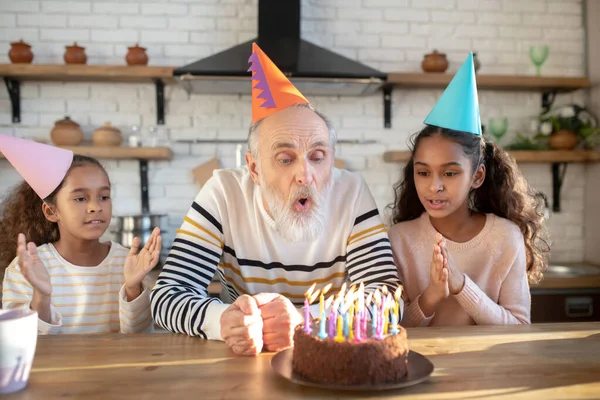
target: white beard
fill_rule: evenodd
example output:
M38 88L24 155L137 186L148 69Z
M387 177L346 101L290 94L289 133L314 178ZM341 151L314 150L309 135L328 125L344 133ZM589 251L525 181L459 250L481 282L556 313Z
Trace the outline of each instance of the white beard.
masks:
M290 242L295 243L314 240L324 228L327 208L327 200L331 186L332 180L318 193L312 186L301 186L296 188L290 195L288 199L283 198L278 191L264 182L261 174L259 174L259 179L262 190L262 194L269 208L269 211L275 223L275 227L278 233L286 240ZM297 198L306 198L311 200L311 208L304 212L297 212L294 208Z

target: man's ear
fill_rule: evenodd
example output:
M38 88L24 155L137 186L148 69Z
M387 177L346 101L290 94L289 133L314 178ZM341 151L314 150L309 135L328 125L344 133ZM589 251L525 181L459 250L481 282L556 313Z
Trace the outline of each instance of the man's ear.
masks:
M471 187L472 189L476 189L480 187L483 183L485 179L486 173L486 168L484 164L482 163L478 168L473 177L473 179Z
M252 179L256 185L260 185L259 176L257 161L249 150L248 152L245 153L245 157L246 163Z
M50 222L58 223L59 219L56 214L57 214L56 209L55 207L47 204L48 203L43 202L42 205L42 211L47 220L52 221Z

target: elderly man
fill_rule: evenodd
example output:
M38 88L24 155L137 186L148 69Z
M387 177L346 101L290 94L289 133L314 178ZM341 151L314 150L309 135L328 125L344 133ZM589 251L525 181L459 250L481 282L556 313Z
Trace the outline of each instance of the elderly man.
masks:
M153 317L159 325L170 331L225 341L237 354L252 355L264 350L277 351L293 345L293 328L304 319L295 305L302 304L305 292L315 282L319 288L332 284L331 294L336 293L343 284L364 284L366 294L385 285L393 293L399 282L387 234L369 189L360 176L334 167L335 132L325 117L318 113L257 46L253 44L253 52L250 58L253 83L253 121L248 138L247 167L216 171L194 200L179 230L163 269L151 294ZM207 288L216 273L224 286L220 299L208 297Z

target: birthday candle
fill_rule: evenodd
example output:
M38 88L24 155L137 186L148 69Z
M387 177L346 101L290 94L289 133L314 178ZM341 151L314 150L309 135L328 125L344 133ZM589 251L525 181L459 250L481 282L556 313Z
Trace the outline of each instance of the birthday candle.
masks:
M364 306L362 310L362 316L363 334L366 339L368 337L367 330L367 309L370 305L373 296L373 292L370 292L365 301Z
M392 326L390 330L391 334L398 334L399 332L398 328L399 318L399 303L401 296L402 290L402 286L399 286L396 290L394 294L394 301L392 317Z
M361 337L361 333L360 331L361 329L360 312L359 308L357 307L355 312L354 331L354 338L355 342L360 342L362 341Z
M329 325L329 329L328 336L332 338L334 337L335 331L335 324L337 316L337 311L339 303L338 299L336 298L330 310ZM331 295L334 296L336 295Z
M391 294L388 294L388 295L385 302L383 323L384 323L383 330L383 334L387 336L388 330L389 318L389 314L392 303L392 298Z
M316 282L315 284L314 282L305 294L304 309L304 329L305 333L310 334L311 332L310 320L309 307L309 299L313 292L316 286Z
M326 306L324 306L324 297L331 288L332 284L327 284L322 290L320 296L320 318L323 319L325 315L324 313L324 309L328 307Z
M372 336L376 336L377 334L379 322L379 308L381 299L381 295L379 289L377 289L374 294L373 298L372 313Z
M355 286L353 285L348 292L344 300L344 336L348 338L352 339L353 334L352 329L353 307L353 302L355 294Z
M345 339L344 338L342 330L343 328L343 322L341 314L338 314L337 321L337 334L335 338L335 341L338 342L344 342Z
M320 324L320 328L318 336L322 339L324 339L328 337L327 333L325 329L326 320L324 311L322 311L321 315ZM329 297L325 303L324 307L327 308L332 304L333 299L333 295ZM331 323L330 321L330 325L331 327ZM331 333L331 329L330 327L330 331Z
M387 331L387 325L388 321L387 318L388 317L386 308L387 308L388 289L387 286L383 286L382 291L381 317L381 324L380 331L381 335L385 334Z

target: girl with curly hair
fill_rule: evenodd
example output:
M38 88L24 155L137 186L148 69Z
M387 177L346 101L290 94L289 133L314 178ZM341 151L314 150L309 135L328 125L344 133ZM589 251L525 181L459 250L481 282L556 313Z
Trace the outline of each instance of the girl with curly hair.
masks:
M0 266L7 266L3 282L2 305L5 309L25 307L36 311L39 319L38 330L40 334L123 332L138 332L152 329L147 273L157 264L161 243L160 233L158 227L138 254L141 239L135 238L130 250L114 242L101 242L100 238L108 228L112 213L111 187L107 173L98 161L93 158L70 153L54 147L0 135L0 149L26 179L4 199L0 227ZM45 161L37 159L23 151L23 145L43 149ZM59 163L65 168L56 174L49 172ZM35 166L37 173L30 174ZM38 177L45 173L45 180Z
M476 116L476 122L462 130L463 122L452 123L453 113L446 112L467 96L454 96L450 103L447 95L444 115L448 120L436 118L435 108L425 122L427 126L413 138L411 157L404 169L404 177L395 187L395 198L389 235L400 278L404 282L406 307L403 317L403 326L418 326L484 324L530 324L530 301L529 283L539 282L547 265L543 253L548 251L544 221L543 198L530 187L514 161L508 154L482 137L476 96L474 102L477 112L466 112ZM460 106L455 113L461 114Z

